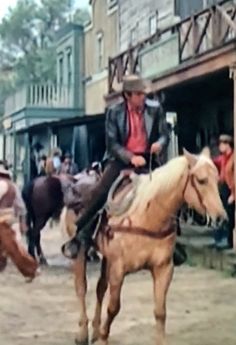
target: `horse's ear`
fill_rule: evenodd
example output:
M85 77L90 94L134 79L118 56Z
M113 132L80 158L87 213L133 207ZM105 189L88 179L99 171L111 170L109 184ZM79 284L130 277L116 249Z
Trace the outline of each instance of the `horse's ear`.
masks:
M201 153L201 155L203 155L208 158L211 158L211 153L209 147L204 147Z
M191 168L197 163L197 157L193 154L192 154L189 152L184 148L183 149L183 153L185 157L186 157Z

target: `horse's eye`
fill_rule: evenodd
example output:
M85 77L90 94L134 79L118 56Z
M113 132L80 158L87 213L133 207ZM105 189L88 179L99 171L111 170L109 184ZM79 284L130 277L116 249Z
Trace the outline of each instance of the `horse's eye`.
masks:
M208 182L208 178L204 178L200 179L197 178L197 182L201 185L206 185Z

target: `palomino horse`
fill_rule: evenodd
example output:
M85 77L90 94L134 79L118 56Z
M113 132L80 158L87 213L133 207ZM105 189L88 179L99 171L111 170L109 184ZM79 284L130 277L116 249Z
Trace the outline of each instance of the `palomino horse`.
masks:
M19 207L19 197L17 188L13 182L8 179L4 178L0 178L0 271L3 271L6 267L7 263L7 259L9 256L23 276L32 279L36 276L38 266L36 261L29 255L21 242L21 238L20 233L16 233L18 229L13 225L18 221L19 216L18 215Z
M103 344L107 344L112 322L120 309L120 295L125 276L129 273L144 269L149 270L152 274L154 285L155 314L158 345L166 344L165 334L166 312L166 300L168 289L172 279L173 271L173 254L176 238L176 233L173 221L177 212L185 202L203 215L208 214L213 220L226 220L226 214L221 202L218 191L218 173L210 157L209 150L205 149L198 157L185 151L183 156L174 159L162 167L154 170L151 180L148 175L140 175L135 196L130 208L122 215L115 216L109 215L106 224L103 223L95 241L103 257L100 277L97 287L97 301L93 325L93 341L100 340ZM86 293L86 265L85 254L82 250L74 263L75 275L75 284L80 306L80 318L79 323L80 331L76 340L78 344L88 344L88 320L85 301ZM101 313L104 296L109 286L109 297L107 313L104 321L101 325Z

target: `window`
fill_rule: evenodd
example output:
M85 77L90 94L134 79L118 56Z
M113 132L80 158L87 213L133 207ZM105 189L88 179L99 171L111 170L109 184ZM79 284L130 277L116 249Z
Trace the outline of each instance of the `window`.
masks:
M103 67L104 50L104 36L102 32L99 32L97 35L97 65L98 71L102 71Z
M60 54L59 59L59 76L58 81L60 85L62 85L64 80L63 75L64 71L63 66L63 56L64 55Z
M149 19L149 35L152 35L156 33L157 27L157 14L152 15Z
M193 0L189 1L183 0L175 0L175 11L176 15L177 15L183 19L194 14L195 13L201 11L203 8L203 0Z
M111 9L112 8L117 4L117 0L107 0L107 5L108 9Z
M68 81L67 79L68 87L70 87L72 83L72 53L71 48L68 48L67 53L67 75Z

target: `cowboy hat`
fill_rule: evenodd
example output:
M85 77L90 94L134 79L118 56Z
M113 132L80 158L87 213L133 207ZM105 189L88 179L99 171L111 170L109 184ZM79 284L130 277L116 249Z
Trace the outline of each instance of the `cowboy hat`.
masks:
M139 92L144 93L146 94L151 92L151 85L145 80L139 76L135 74L131 74L133 75L128 75L123 78L122 92Z
M219 138L219 141L222 142L233 143L233 137L231 135L227 134L221 134Z

